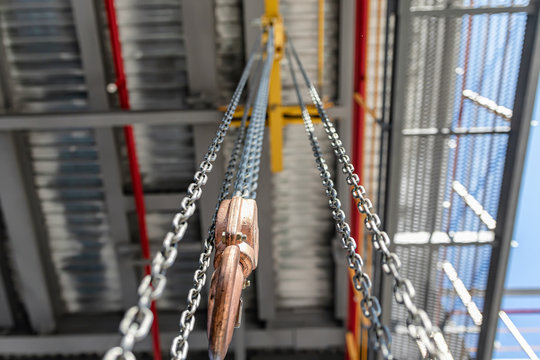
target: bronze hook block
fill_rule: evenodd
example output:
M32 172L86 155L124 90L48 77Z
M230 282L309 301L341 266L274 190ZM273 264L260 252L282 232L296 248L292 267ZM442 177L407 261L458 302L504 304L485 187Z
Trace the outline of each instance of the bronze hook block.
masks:
M258 258L258 229L257 206L255 200L235 196L231 199L223 201L218 211L215 234L216 252L214 263L215 270L211 281L208 311L208 324L209 352L210 359L217 360L223 360L227 352L235 326L241 317L239 313L241 305L241 291L247 282L247 278L257 266Z

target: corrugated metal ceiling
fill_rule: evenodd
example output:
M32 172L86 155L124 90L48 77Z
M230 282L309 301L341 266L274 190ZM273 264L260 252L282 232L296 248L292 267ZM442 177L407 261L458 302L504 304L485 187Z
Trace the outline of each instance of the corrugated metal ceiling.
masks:
M109 156L98 151L94 129L65 129L44 131L30 131L24 135L29 149L27 160L33 174L33 180L46 232L46 237L63 303L68 313L88 313L120 310L123 305L118 262L110 231L110 217L107 208L100 157ZM331 307L333 268L330 247L332 228L324 194L303 127L294 125L285 129L284 160L286 172L274 176L274 195L275 269L279 308L311 306ZM84 111L88 106L86 82L80 59L71 0L17 1L1 0L0 7L3 41L9 68L11 113L29 112ZM116 9L132 110L181 109L186 107L189 93L186 75L186 63L181 0L116 0ZM193 126L149 126L135 125L135 133L144 187L146 194L176 194L184 192L194 172ZM240 0L216 0L214 9L219 91L222 99L227 99L238 78L243 62L243 14ZM317 69L317 0L298 2L282 1L282 13L310 75L316 79ZM184 300L200 250L200 224L197 218L191 225L179 264L169 274L175 286L169 289L160 304L161 309L175 310ZM331 99L336 97L338 12L337 0L328 0L325 6L325 83L323 94ZM153 253L170 223L174 209L148 210L147 219ZM141 266L137 254L137 226L132 213L126 213L131 234L130 259L123 259L139 275ZM131 189L122 137L118 132L116 139L125 198L129 198ZM104 10L100 1L99 6L106 70L109 82L113 80ZM295 103L287 70L283 71L284 103ZM255 307L255 292L252 287L246 299L246 308ZM304 234L296 225L310 222L311 226ZM326 137L320 136L328 156ZM298 287L312 282L318 283L315 287ZM291 181L295 172L300 178ZM296 188L296 180L304 184Z
M10 105L10 110L14 112L53 112L78 111L86 109L88 104L85 76L82 68L70 0L17 1L3 0L0 3L0 19L2 40L5 52L6 70L10 77L8 81Z

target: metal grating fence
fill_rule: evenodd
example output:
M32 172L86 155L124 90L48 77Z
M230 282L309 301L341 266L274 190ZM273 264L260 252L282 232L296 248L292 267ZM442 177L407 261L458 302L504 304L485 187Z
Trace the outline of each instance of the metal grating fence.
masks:
M406 65L397 69L405 72L404 107L400 112L402 116L400 159L399 182L399 198L397 202L397 232L394 238L396 251L402 259L404 274L411 279L417 291L416 304L426 309L431 318L445 333L455 359L468 359L476 356L480 327L474 323L442 268L444 261L452 264L480 310L483 306L499 202L502 193L501 186L511 120L527 17L525 13L508 13L488 14L493 6L527 5L518 2L413 1L410 8L410 34L407 58L399 60ZM406 313L393 300L391 316L393 331L393 350L398 358L421 358L417 344L407 337L405 325ZM455 16L444 13L451 8L481 7L487 14Z
M456 8L458 9L481 8L490 8L506 6L524 6L529 4L530 0L411 0L411 10L440 10Z

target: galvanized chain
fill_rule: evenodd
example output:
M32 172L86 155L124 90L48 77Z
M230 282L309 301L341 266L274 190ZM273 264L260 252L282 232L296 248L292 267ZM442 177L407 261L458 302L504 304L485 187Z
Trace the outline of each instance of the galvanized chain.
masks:
M390 239L386 232L380 229L381 221L378 215L374 212L371 200L367 198L365 189L360 183L359 176L354 172L354 168L334 126L326 114L321 100L315 87L309 79L289 37L291 49L297 64L308 87L311 98L317 109L322 121L325 130L331 142L334 153L342 165L342 171L346 176L347 184L352 187L351 191L353 198L357 200L357 207L360 213L365 215L364 224L366 228L372 235L372 240L374 247L380 254L382 258L382 269L384 273L393 277L394 281L393 291L396 302L405 307L408 313L407 326L410 336L425 347L425 349L431 358L448 360L453 359L443 335L437 327L433 326L425 310L419 308L414 304L415 292L412 282L401 274L401 262L397 254L389 250Z
M246 150L242 152L252 141L252 136L253 117L246 135L246 124L249 110L252 106L253 99L255 94L255 88L251 90L247 100L239 130L227 168L224 179L213 216L211 225L204 243L205 247L205 251L201 254L199 269L196 270L194 277L194 287L188 292L188 306L181 314L179 335L175 337L171 346L171 355L174 360L185 360L189 349L188 338L194 327L195 319L195 313L200 303L202 289L206 281L206 272L209 266L211 254L214 248L216 219L221 202L228 197L230 189L240 154L242 153L242 160ZM264 65L263 67L261 78L264 78ZM255 100L254 111L257 105L257 100Z
M137 305L128 309L120 323L119 329L122 336L120 345L112 348L104 355L104 360L114 360L119 359L134 360L133 348L136 342L140 341L148 335L153 321L153 315L150 309L151 303L161 297L167 281L166 272L174 263L178 254L177 245L183 238L187 230L189 218L196 212L196 202L202 196L202 187L206 184L208 177L228 129L246 83L255 57L255 49L254 49L243 72L242 76L219 126L218 130L198 170L194 176L194 182L190 184L187 190L187 195L182 200L180 205L181 209L174 217L172 222L173 230L167 233L163 242L161 251L153 258L151 266L151 273L145 276L140 283L138 290L139 297ZM202 269L204 264L208 267L210 257L213 247L213 243L205 243L205 249L200 258L201 268L196 271L194 279L196 285L187 298L197 305L200 301L200 292L207 277ZM193 324L195 318L183 319ZM198 289L199 296L195 295Z
M251 118L244 149L238 171L235 183L235 193L245 198L255 198L258 184L258 174L260 166L260 161L265 125L266 111L268 100L269 77L274 55L274 43L273 28L269 26L266 48L266 59L264 63Z
M292 61L289 50L286 48L286 54L293 83L302 112L302 116L316 162L323 184L326 189L326 194L329 199L329 206L332 211L332 215L335 222L337 231L340 236L343 248L347 250L347 259L349 267L355 272L352 278L354 288L362 294L362 299L360 303L361 309L365 317L369 318L371 323L371 328L375 336L375 350L380 351L384 358L390 360L394 358L390 350L391 336L388 328L382 324L380 319L381 311L381 307L378 298L372 295L372 284L369 276L363 269L363 259L356 251L357 243L350 233L350 227L346 220L345 212L341 208L341 204L326 162L323 157L318 139L314 132L314 127L311 118L304 102L301 96Z
M214 249L216 220L218 211L222 201L228 197L240 153L246 138L246 126L247 118L253 99L255 93L252 89L248 96L240 126L227 167L216 206L208 232L204 244L204 250L201 254L199 260L199 268L195 271L194 278L194 286L188 293L187 300L188 304L186 309L182 313L180 319L180 324L179 335L174 338L170 350L172 358L176 360L186 360L189 348L188 338L194 327L195 321L195 313L200 304L202 290L206 282L206 273L210 264L211 255ZM261 48L257 46L254 49L246 66L251 66L255 58L255 49Z
M249 181L247 189L250 193L246 198L255 199L257 194L258 183L262 149L264 136L265 126L266 112L268 100L269 86L269 75L262 81L264 82L263 87L262 104L259 108L257 116L261 119L257 121L257 128L253 146L254 148L252 157L248 166L252 169L249 174ZM271 60L269 61L271 68ZM258 109L254 108L254 111ZM269 59L270 55L268 55Z
M200 303L202 289L206 281L206 272L209 266L211 254L214 248L215 234L215 229L217 214L222 201L228 197L234 174L240 154L242 153L242 159L245 154L245 150L248 146L248 142L252 142L250 135L253 136L250 132L254 132L251 127L258 124L252 120L246 135L246 124L248 115L255 93L255 88L251 90L247 100L239 130L227 168L217 204L213 215L212 222L205 240L205 251L201 254L199 269L196 270L194 277L194 286L188 294L188 308L181 313L179 336L175 337L171 346L171 355L174 360L185 360L189 349L188 338L194 327L195 319L195 313ZM260 77L264 80L264 65ZM257 105L257 99L253 107L253 113Z
M235 140L224 178L218 201L218 205L215 212L212 222L212 226L215 226L215 221L221 201L227 198L229 194L230 187L235 174L239 159L246 140L246 126L248 117L257 93L258 88L252 87L250 91L244 107L244 113L243 113L237 136ZM254 73L255 78L259 79L262 74L263 62L261 61L258 65L257 69ZM255 75L259 73L259 76Z

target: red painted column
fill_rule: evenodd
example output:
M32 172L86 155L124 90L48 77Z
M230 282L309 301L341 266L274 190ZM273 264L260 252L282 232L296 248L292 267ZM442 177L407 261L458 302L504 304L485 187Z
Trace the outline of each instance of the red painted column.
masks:
M354 92L359 94L365 99L366 92L367 44L368 22L368 0L356 0L355 42L354 86ZM352 162L361 181L363 181L363 153L364 139L365 117L363 109L353 100L353 111L352 150ZM349 290L348 313L347 330L353 334L355 339L359 339L360 334L358 321L359 317L357 303L355 299L355 291L350 280L349 282ZM356 239L358 246L356 250L358 252L363 244L363 239L361 231L362 224L360 215L356 207L356 203L351 196L351 211L350 215L352 236ZM352 359L348 353L347 359Z
M137 155L136 144L132 125L123 126L131 179L139 230L140 243L142 256L144 260L151 260L150 247L146 224L144 195L139 165ZM121 108L126 110L130 109L129 97L125 74L115 8L114 0L105 0L106 9L111 47L116 76L116 84ZM162 360L159 333L159 328L157 312L154 300L150 307L154 317L151 331L152 335L153 352L154 360ZM151 271L149 262L144 267L145 275L149 275Z

